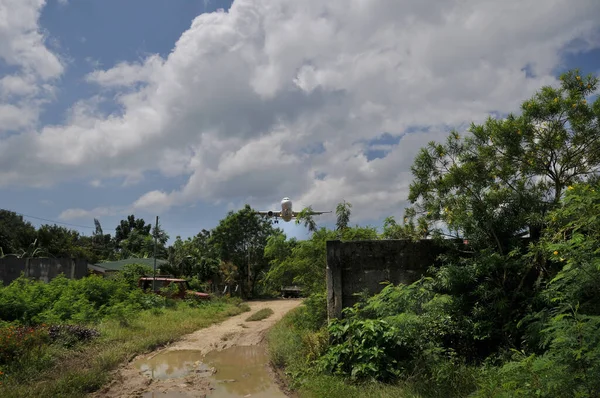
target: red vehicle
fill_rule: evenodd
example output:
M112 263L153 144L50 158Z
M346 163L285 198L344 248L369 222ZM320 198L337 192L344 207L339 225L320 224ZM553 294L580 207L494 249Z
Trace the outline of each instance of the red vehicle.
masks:
M153 293L162 294L161 289L175 283L178 288L176 293L172 296L183 299L187 295L192 295L200 299L210 299L210 295L206 293L191 290L188 281L184 279L173 278L169 277L154 277L141 277L138 282L138 286L145 291L152 290L153 283L155 280L155 289Z

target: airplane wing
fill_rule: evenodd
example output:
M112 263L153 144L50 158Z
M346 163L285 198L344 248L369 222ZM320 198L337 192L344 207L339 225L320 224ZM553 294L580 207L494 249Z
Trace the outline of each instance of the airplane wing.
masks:
M256 211L256 213L262 216L274 217L281 217L281 212L280 210L277 210L273 211Z
M328 213L332 213L332 211L313 211L307 214L312 215L318 215ZM294 211L292 213L294 218L297 217L300 212Z

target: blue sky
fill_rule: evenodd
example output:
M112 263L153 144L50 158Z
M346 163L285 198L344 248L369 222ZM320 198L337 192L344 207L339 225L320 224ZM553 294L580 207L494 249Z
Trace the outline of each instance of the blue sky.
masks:
M401 215L406 196L410 164L419 147L431 139L443 138L448 128L486 117L491 108L502 114L513 109L542 83L575 66L587 73L600 71L600 22L589 21L584 35L570 30L567 18L578 19L598 8L593 3L568 17L559 7L549 17L558 20L556 31L548 32L548 38L515 39L517 44L507 50L501 35L490 33L490 43L474 43L469 51L490 62L472 70L492 86L480 89L466 87L460 71L453 71L453 53L433 48L425 55L422 50L385 52L401 41L383 36L372 43L349 34L367 28L371 17L349 15L343 6L328 5L335 23L311 26L299 19L317 20L310 12L325 16L321 11L266 8L246 0L235 13L237 19L216 16L210 28L189 28L198 14L230 9L231 1L93 0L48 1L35 24L46 37L43 45L60 59L65 71L53 83L56 94L42 106L32 129L39 132L51 125L64 130L76 124L69 117L72 106L100 94L104 99L84 125L91 131L113 112L126 123L134 105L126 109L114 96L118 93L137 93L145 84L172 94L173 75L168 79L164 66L155 70L146 58L157 53L166 64L191 56L200 57L181 68L181 74L190 73L187 83L200 79L198 87L214 91L198 100L198 108L184 108L194 101L194 92L186 92L186 79L176 85L185 101L172 97L169 109L183 109L187 122L171 121L176 135L151 147L140 144L141 159L127 161L87 148L94 157L62 166L59 155L53 162L34 165L9 170L26 179L57 167L48 187L36 187L17 178L0 186L1 207L28 215L63 222L88 235L92 232L94 215L109 233L128 212L122 209L138 201L135 214L151 223L157 214L171 238L192 236L204 228L213 228L227 211L249 203L260 209L275 205L285 196L290 196L299 206L312 204L316 210L332 210L343 198L353 203L358 223L378 226L386 215ZM131 81L124 87L90 81L89 74L96 70L110 70L124 63L138 65L157 76L141 85ZM204 132L217 134L211 142L204 138L184 169L169 173L169 166L155 166L161 156L174 165L193 144L186 145L185 137L198 137ZM232 131L218 130L247 109L250 116L257 114L256 130L243 137L234 121ZM523 83L516 84L509 93L488 94L504 84L500 79L512 72L516 77L526 65L531 65ZM411 65L417 56L425 58L432 86L416 85L399 76L417 76L425 70ZM372 11L383 26L395 26L393 14L402 15L397 7L387 12L374 4ZM166 61L183 33L187 30L195 51L181 45L177 59ZM496 65L487 47L494 44L515 62ZM372 49L374 43L382 48L371 57L372 65L347 62ZM292 223L279 224L289 236L308 237L305 229ZM143 169L143 178L128 178L117 163ZM413 11L434 34L451 28L432 25L426 14ZM214 144L214 148L236 148L236 155L213 159L218 150L205 149ZM0 71L6 77L20 68L3 60ZM328 26L337 26L337 34L322 41L308 37L330 32ZM261 141L268 133L274 149L258 153ZM67 209L85 209L80 217L62 217ZM539 53L518 50L522 42L523 48L553 48ZM261 16L261 32L253 29L254 14ZM92 134L79 126L77 142ZM23 131L0 132L0 141ZM176 141L168 157L160 150ZM74 152L66 141L63 158ZM320 225L332 226L333 218L325 217ZM245 81L255 92L240 91ZM257 62L253 74L244 66ZM307 94L299 102L298 86ZM171 134L166 126L155 134ZM522 34L531 37L523 21ZM466 58L461 47L455 57ZM482 6L481 13L497 13ZM314 1L314 9L326 6ZM448 67L440 69L440 62L448 62ZM235 52L237 61L227 61ZM29 219L36 226L42 221ZM195 174L200 182L192 183ZM321 44L330 40L331 47Z
M199 14L220 9L229 9L231 1L216 0L204 1L183 0L175 2L160 0L104 0L100 1L72 0L65 6L55 0L48 3L41 13L40 24L58 44L57 49L70 59L68 68L61 80L56 101L45 108L40 120L42 125L63 123L67 109L76 101L95 94L95 88L84 81L84 76L100 65L107 68L121 62L131 62L145 58L149 54L159 53L162 57L167 56L182 33L189 28L192 20ZM77 230L82 234L89 235L94 231L93 219L84 219L70 222L58 219L59 214L66 208L86 206L92 208L112 203L117 196L121 202L132 202L143 192L158 186L164 189L173 189L185 183L185 176L167 178L150 173L137 185L123 188L120 180L105 181L101 189L92 187L81 180L65 183L46 189L35 189L2 187L2 207L27 215L26 219L36 226L49 222L38 218L50 220ZM184 237L193 236L202 229L215 227L229 209L225 206L209 206L209 212L202 206L174 208L164 214L160 214L160 224L169 232L172 241L177 235ZM310 236L302 226L280 222L277 226L283 228L288 235L303 239ZM99 217L105 233L114 233L114 229L124 216ZM153 224L157 214L141 211L138 216Z

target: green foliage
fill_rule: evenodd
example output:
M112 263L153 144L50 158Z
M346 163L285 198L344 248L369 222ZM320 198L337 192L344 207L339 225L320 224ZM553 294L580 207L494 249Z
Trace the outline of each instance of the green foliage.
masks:
M267 238L267 243L264 250L264 257L269 260L270 269L262 280L262 283L268 291L268 289L277 291L282 286L293 285L296 272L282 264L292 255L292 250L297 246L298 242L295 238L288 239L283 232L279 231Z
M327 312L326 293L313 293L303 300L303 306L298 310L302 315L297 317L297 322L301 322L301 327L307 330L313 331L317 331L326 326L327 318Z
M169 238L168 234L158 224L158 229L151 224L142 219L136 219L134 215L129 215L126 220L121 220L119 225L115 228L115 234L113 242L115 250L115 256L120 259L132 257L149 257L154 254L155 238L157 242L157 258L165 258L167 254L165 245Z
M452 296L433 293L431 278L425 278L410 285L386 286L381 293L344 310L344 318L329 323L330 344L324 356L319 360L320 369L330 374L348 378L354 381L363 381L367 380L389 382L409 379L413 381L412 389L431 396L439 386L443 386L444 395L461 396L473 390L476 370L468 365L460 353L472 344L470 337L470 326L456 317L455 304Z
M267 340L271 361L275 367L284 368L290 386L299 391L301 395L330 397L343 396L361 397L366 396L394 397L398 396L433 397L463 397L473 390L477 373L475 369L466 367L450 355L443 356L432 350L428 360L420 360L419 366L426 367L431 375L430 379L425 378L417 372L409 375L407 380L389 384L369 381L370 375L379 380L381 375L371 368L389 369L390 373L401 371L402 367L388 366L382 356L393 352L388 348L398 345L396 340L386 338L386 334L395 333L399 338L400 346L404 343L401 323L394 324L388 320L362 320L354 319L344 333L345 323L335 321L332 327L336 333L348 336L350 330L362 336L347 341L342 337L341 341L346 350L341 349L340 345L330 346L331 337L327 328L313 329L310 325L308 308L303 305L284 316L268 333ZM331 365L336 365L340 375L336 376L323 373ZM355 362L340 362L335 360L336 355L348 359L353 355L357 357ZM416 337L420 331L412 329L411 333ZM437 360L433 369L430 364ZM351 378L353 368L355 377ZM368 377L361 381L359 377Z
M499 367L489 368L481 377L478 390L474 397L498 396L503 397L528 396L551 397L597 397L600 393L600 380L597 376L600 372L600 337L598 333L600 326L600 316L584 316L574 312L566 316L562 314L554 317L543 332L545 341L549 344L547 352L542 355L531 354L515 351L512 360Z
M106 319L93 328L70 325L54 325L48 328L54 332L49 344L42 345L40 350L34 350L5 367L0 367L0 396L6 398L30 396L51 397L81 397L98 390L113 377L115 369L135 356L156 349L185 335L240 313L242 309L235 305L234 300L216 300L197 307L191 307L180 300L175 308L158 312L154 309L137 311L130 320L130 325L122 325L118 320ZM92 340L91 344L81 344ZM159 297L156 295L146 295L150 297ZM98 330L98 337L94 331Z
M295 284L303 286L308 293L317 292L324 292L325 288L326 244L326 240L331 239L332 232L322 228L314 232L309 240L289 242L285 240L285 235L281 234L277 237L269 241L265 250L270 260L271 267L267 274L265 279L272 282L275 286L282 285ZM287 256L281 255L289 253Z
M121 220L119 225L115 228L115 241L117 245L123 240L128 238L132 231L138 231L140 235L150 235L150 233L152 226L151 224L147 224L143 219L136 219L134 215L129 215L126 220Z
M15 252L7 254L2 253L2 257L12 256L18 258L31 258L48 257L48 252L41 247L37 239L35 239L25 248L19 249Z
M14 212L2 209L0 209L0 248L2 249L2 253L6 254L15 253L25 248L35 240L36 236L36 232L35 228L31 223L24 221L22 216Z
M348 202L344 201L337 205L336 210L336 230L341 231L345 230L347 228L350 221L351 209L352 205Z
M146 295L123 278L107 279L97 276L91 276L78 280L71 280L61 275L46 283L33 281L23 277L17 279L7 286L0 288L0 319L10 322L15 322L26 325L33 325L43 323L59 323L63 322L80 323L98 322L106 317L116 316L125 312L124 316L142 308L148 308L165 305L164 298L156 298L151 295Z
M296 225L303 223L306 228L311 232L315 232L318 228L316 222L312 216L314 215L312 207L308 206L300 211L297 215L295 221Z
M208 287L207 283L201 280L198 277L194 276L193 277L188 279L189 286L190 290L201 292L206 292L208 291Z
M292 377L292 386L297 387L301 385L303 380L315 373L314 361L318 359L324 352L327 345L327 336L325 328L316 331L305 326L311 323L306 320L307 311L306 307L302 306L287 313L274 327L270 329L267 335L267 341L271 362L275 367L286 370L286 374Z
M387 286L378 294L344 311L344 318L333 322L328 326L329 345L318 361L321 370L349 379L412 380L412 391L435 397L441 387L446 396L465 396L474 391L474 396L540 396L591 397L600 395L600 338L597 332L600 326L597 280L600 276L597 260L599 231L598 214L600 201L596 185L580 184L569 188L561 205L547 216L547 227L539 243L530 246L528 251L518 245L507 256L491 250L484 250L462 259L448 257L448 263L434 271L434 276L422 279L410 285ZM541 265L545 271L541 279L533 269ZM509 359L503 352L512 348L514 355ZM525 353L527 348L535 349L533 353Z
M398 329L384 320L360 319L353 318L345 321L333 320L328 327L331 347L321 359L319 364L321 370L334 375L350 376L351 379L359 379L368 378L383 381L387 381L398 376L400 371L397 358L406 355L401 352L404 350Z
M383 239L405 239L414 241L419 239L426 238L428 231L428 226L424 219L419 219L419 225L415 225L414 220L405 217L403 225L398 224L393 216L385 218L383 225L383 231L381 237Z
M216 250L220 259L225 263L235 267L235 275L230 273L236 282L240 284L243 296L254 296L257 281L269 267L269 261L264 256L264 251L268 238L276 232L269 221L256 216L255 212L247 205L237 212L230 211L228 214L210 234L209 242ZM248 286L248 277L252 282Z
M183 240L177 235L175 242L168 248L168 259L171 266L177 275L192 276L200 280L204 281L212 277L218 272L219 264L218 254L215 247L209 244L210 235L210 231L204 230L194 237Z
M140 277L149 276L153 274L153 269L147 265L141 264L125 264L122 269L118 274L118 277L122 278L127 282L129 286L133 288L138 286L138 282Z
M578 184L573 186L569 186L562 206L548 216L548 229L541 242L540 248L549 260L546 264L552 278L548 284L548 289L545 296L548 301L557 304L578 304L583 312L592 315L600 315L600 250L597 245L600 238L600 184Z
M450 235L468 238L475 247L491 247L502 253L508 253L515 238L528 231L536 238L542 225L541 221L546 211L557 205L565 187L583 179L600 167L600 136L597 130L600 117L600 99L590 106L584 99L596 89L598 80L594 77L581 78L576 70L562 76L561 88L544 87L532 98L523 103L521 116L510 115L502 120L489 118L483 125L471 125L470 134L461 139L457 131L451 133L445 144L431 143L419 153L412 168L415 179L411 185L409 199L415 206L413 211L431 227L440 222L447 226Z
M562 396L592 397L600 395L600 384L596 375L600 373L600 338L597 332L600 327L600 306L598 300L600 274L597 243L600 236L600 223L597 217L600 198L597 193L598 185L594 183L569 186L561 206L548 214L546 222L548 226L539 242L527 256L528 258L543 257L542 264L547 275L543 282L544 289L538 294L539 300L535 311L522 318L521 325L527 332L525 338L526 346L532 353L516 352L511 359L500 367L488 369L486 376L480 380L479 396L488 396L495 393L499 396L526 396L533 395L545 397Z
M48 256L59 258L85 258L93 259L94 256L86 245L87 242L81 237L77 231L70 230L62 226L54 225L42 225L37 231L37 240L40 247L44 249Z
M48 330L45 326L37 327L32 327L16 326L12 325L6 327L0 328L0 370L8 364L23 357L36 353L41 346L49 342L50 338Z

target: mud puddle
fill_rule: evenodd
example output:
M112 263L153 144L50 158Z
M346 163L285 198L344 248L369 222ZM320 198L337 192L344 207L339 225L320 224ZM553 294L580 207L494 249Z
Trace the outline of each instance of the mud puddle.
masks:
M210 376L212 373L211 369L202 362L203 357L200 351L190 350L174 350L161 353L149 358L144 358L137 361L134 364L144 375L155 380L163 380L183 377L191 373L196 373L207 376Z
M215 367L216 373L209 377L214 381L214 389L206 396L213 398L253 397L276 398L285 398L286 396L279 388L269 373L268 364L268 356L264 347L254 345L252 346L234 346L221 351L214 351L207 353L203 362L210 367Z
M256 397L271 398L285 398L286 396L275 383L269 371L268 364L268 356L264 347L253 345L251 346L235 346L219 351L211 351L203 356L200 351L190 350L177 350L162 352L150 358L146 358L136 361L135 366L147 377L157 380L176 379L185 377L191 374L204 378L211 383L212 387L210 392L205 396L212 398ZM143 397L151 398L155 397L170 398L190 397L183 391L161 390L146 392Z

